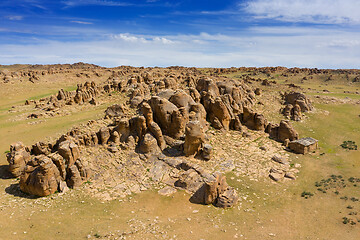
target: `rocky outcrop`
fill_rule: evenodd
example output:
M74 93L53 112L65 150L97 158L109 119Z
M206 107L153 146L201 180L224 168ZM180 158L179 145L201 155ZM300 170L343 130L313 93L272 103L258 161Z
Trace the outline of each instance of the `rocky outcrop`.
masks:
M282 114L289 119L296 121L300 121L302 118L302 113L304 113L312 110L313 108L311 104L311 102L304 94L297 92L292 92L288 93L284 93L283 98L285 106L281 111Z
M231 187L227 184L225 176L218 173L214 173L216 174L206 176L203 181L198 180L194 182L200 182L202 183L197 185L197 189L193 195L190 200L195 203L203 204L207 205L212 204L218 207L224 208L228 208L234 206L238 200L238 196L236 190ZM194 179L194 173L192 173Z
M8 155L9 167L10 172L15 176L20 178L20 189L26 193L38 196L46 196L55 193L55 192L64 188L64 182L71 188L79 186L88 178L88 173L86 169L83 165L80 159L80 152L76 143L69 136L60 138L58 142L50 149L51 144L38 143L33 146L33 150L31 151L21 143L12 144ZM45 152L43 146L47 147Z
M282 120L279 125L270 123L267 126L265 132L269 133L270 137L281 142L285 142L287 140L292 141L298 139L298 134L295 129L291 126L290 122L286 120Z

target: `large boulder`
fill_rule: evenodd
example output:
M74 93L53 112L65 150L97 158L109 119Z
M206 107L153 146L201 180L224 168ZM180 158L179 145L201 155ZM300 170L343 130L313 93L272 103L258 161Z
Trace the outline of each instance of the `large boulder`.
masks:
M264 131L268 123L267 119L261 114L255 113L254 111L247 107L245 107L243 108L243 112L241 115L241 122L246 126L251 129L260 131Z
M146 154L150 154L148 153L154 154L158 153L160 149L159 148L158 143L156 139L152 134L148 133L142 138L142 139L139 144L139 150L140 152Z
M190 121L186 126L185 135L184 150L185 156L193 156L197 154L201 149L204 143L205 139L205 134L199 122L200 121Z
M27 163L24 173L20 177L20 188L23 192L34 195L39 196L46 196L54 193L58 190L58 186L61 180L61 177L59 171L56 166L49 157L43 155L39 155L32 160Z
M285 120L282 120L280 123L278 130L278 134L277 139L282 142L283 142L287 139L291 140L289 141L297 140L298 138L298 134L295 129L291 126L290 122Z
M215 98L216 97L220 95L219 89L215 82L211 79L207 78L202 78L197 82L196 89L200 94L204 91L208 93L210 95Z
M65 160L66 164L68 167L72 166L75 162L76 160L80 158L80 152L77 145L73 140L67 140L60 143L58 149L58 154L62 156Z
M88 177L88 173L86 169L80 160L77 160L73 166L67 168L67 177L66 181L68 186L71 188L75 188L80 186Z
M108 127L105 127L101 128L98 135L99 135L99 139L98 137L100 143L103 145L107 144L108 141L111 135L110 134L110 129Z
M10 151L7 155L7 160L9 164L9 170L14 177L19 177L25 168L25 167L27 163L30 159L30 153L28 149L24 146L22 142L18 142L16 143L11 145L10 147Z
M213 204L218 207L227 208L231 207L236 204L238 200L238 196L236 190L229 186L226 181L226 177L219 173L215 173L207 177L203 181L203 183L192 196L190 200L195 203L204 204Z
M105 117L112 118L116 117L120 117L124 115L125 113L125 109L123 105L115 104L113 105L108 107L105 112Z
M195 104L195 102L192 97L187 94L182 90L178 90L174 93L175 94L171 96L169 100L171 102L179 108L183 107L189 112L191 105Z

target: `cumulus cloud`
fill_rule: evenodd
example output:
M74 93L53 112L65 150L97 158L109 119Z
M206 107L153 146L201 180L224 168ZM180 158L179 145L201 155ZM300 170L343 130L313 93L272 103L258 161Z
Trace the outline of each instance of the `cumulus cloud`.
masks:
M360 1L356 0L253 0L239 6L246 8L245 10L259 18L266 18L275 19L288 22L307 22L312 23L335 24L343 24L345 23L356 24L360 23Z
M302 28L289 35L288 32L293 28L279 27L272 29L277 33L273 35L271 27L269 28L253 28L248 30L245 35L231 36L232 35L202 33L197 35L168 35L164 36L136 35L127 33L111 35L106 39L96 40L66 42L42 40L36 40L32 43L20 44L0 44L0 54L1 64L28 63L69 63L81 61L112 67L122 65L145 66L164 66L175 65L205 67L258 66L272 66L334 68L357 68L360 56L360 33L343 30L332 31L324 29Z
M139 43L152 43L171 44L175 42L171 40L164 37L154 36L145 36L147 37L142 36L138 36L127 33L123 33L121 34L111 35L112 40L113 39L122 40L126 42Z

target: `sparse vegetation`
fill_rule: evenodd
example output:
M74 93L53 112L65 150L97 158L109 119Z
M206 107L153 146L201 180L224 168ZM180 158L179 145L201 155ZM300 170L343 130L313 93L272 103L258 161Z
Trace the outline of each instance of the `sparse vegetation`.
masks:
M301 197L305 197L303 198L307 199L311 197L315 195L314 194L310 192L305 191L301 193Z
M344 141L340 146L345 149L352 150L357 150L357 146L354 141Z

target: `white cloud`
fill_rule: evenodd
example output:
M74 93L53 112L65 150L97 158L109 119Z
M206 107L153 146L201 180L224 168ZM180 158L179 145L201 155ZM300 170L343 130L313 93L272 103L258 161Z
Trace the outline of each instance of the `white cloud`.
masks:
M119 7L132 6L133 4L128 2L120 1L102 0L67 0L62 2L68 7L86 6L90 5L105 6L115 6Z
M69 63L81 61L107 66L129 65L138 66L164 66L177 65L203 67L260 66L272 66L334 68L357 68L360 61L360 33L348 31L344 29L336 30L309 28L294 29L287 27L279 28L253 28L246 31L245 35L233 36L221 34L214 35L206 33L195 35L171 35L163 36L123 34L111 35L106 40L97 40L64 42L39 40L31 44L0 44L0 64L29 63L40 63L44 64L55 63Z
M123 34L111 35L111 38L119 40L122 40L126 42L139 43L152 43L171 44L175 42L164 37L154 36L138 36L127 33L121 33Z
M94 23L90 22L82 21L71 21L69 22L76 23L86 25L90 25Z
M5 18L9 20L15 21L19 21L23 19L25 17L18 15L12 15L10 16L6 16Z
M266 18L275 19L288 22L306 22L313 23L336 24L341 24L345 23L356 24L360 23L360 0L254 0L252 1L248 1L245 5L245 10L259 18ZM244 7L244 4L240 4L241 7Z

